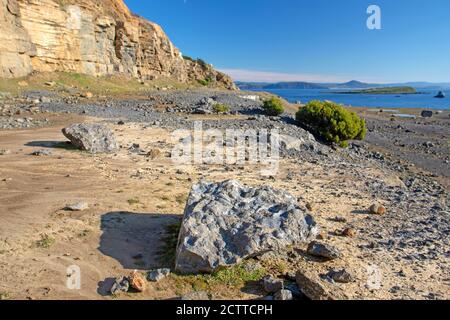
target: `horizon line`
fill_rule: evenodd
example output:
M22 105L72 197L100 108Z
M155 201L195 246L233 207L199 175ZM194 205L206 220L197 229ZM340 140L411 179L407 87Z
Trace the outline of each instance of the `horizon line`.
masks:
M436 82L423 80L409 81L382 81L378 79L372 79L363 77L339 76L319 74L308 74L310 73L300 74L264 71L244 69L224 68L217 68L217 70L229 75L235 82L275 83L284 82L301 82L321 84L338 83L347 83L352 81L356 81L368 84L391 84L414 83L445 84L450 84L450 82L442 81ZM355 80L360 79L362 80Z

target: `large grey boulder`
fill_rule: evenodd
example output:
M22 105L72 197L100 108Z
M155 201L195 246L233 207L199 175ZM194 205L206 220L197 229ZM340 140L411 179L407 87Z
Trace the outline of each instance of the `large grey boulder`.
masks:
M82 123L83 124L74 124L69 127L62 130L63 134L70 140L73 145L80 149L93 153L109 153L117 151L119 147L114 135L110 129L103 125Z
M247 187L234 180L217 183L201 182L193 186L185 209L184 216L179 236L176 258L176 270L183 273L212 272L219 268L233 265L248 257L253 257L271 251L278 251L292 245L296 245L307 242L316 236L318 230L312 217L306 214L297 204L297 199L287 192L271 188L266 186L258 188Z

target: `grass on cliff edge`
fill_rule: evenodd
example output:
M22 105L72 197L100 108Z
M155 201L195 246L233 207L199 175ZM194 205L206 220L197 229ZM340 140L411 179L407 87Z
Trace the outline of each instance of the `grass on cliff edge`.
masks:
M168 78L163 78L147 82L145 85L136 79L125 76L114 76L96 77L77 73L56 72L52 73L38 73L25 77L13 79L4 79L0 78L0 91L9 92L13 94L19 94L25 91L42 90L53 91L70 94L89 91L95 94L119 94L143 92L165 87L169 87L175 89L185 89L193 86L188 84L183 84ZM46 84L51 82L55 85L50 86Z

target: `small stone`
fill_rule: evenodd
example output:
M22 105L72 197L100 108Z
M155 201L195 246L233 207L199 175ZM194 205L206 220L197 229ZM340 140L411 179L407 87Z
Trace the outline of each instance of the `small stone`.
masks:
M327 276L336 282L341 283L347 283L354 282L355 280L352 274L351 274L347 271L344 269L340 270L331 270L328 274Z
M337 248L327 244L314 241L309 244L309 245L307 250L308 254L318 257L324 258L330 260L341 258L342 254Z
M274 300L293 300L293 296L291 291L287 290L280 290L274 294Z
M154 282L158 282L169 275L171 272L171 270L167 268L163 268L165 269L159 269L151 271L148 273L147 280Z
M353 228L347 228L342 231L342 236L351 238L355 238L357 235L357 231Z
M81 97L89 99L93 98L93 93L89 92L85 92L81 94Z
M147 287L147 282L145 278L139 273L136 271L134 271L129 277L130 286L134 289L140 292L144 292Z
M31 153L31 155L36 156L49 156L53 153L49 150L43 149L42 150L38 150Z
M385 215L386 213L386 208L383 206L378 204L374 204L369 208L369 212L372 214L381 215Z
M130 283L127 277L122 277L120 280L116 279L110 290L110 293L113 295L120 294L118 293L124 292L128 292L130 285Z
M268 293L274 293L284 289L284 285L283 280L277 279L274 278L270 276L267 276L263 278L263 284L264 290Z
M45 85L50 87L54 87L56 84L56 82L52 81L47 81L49 82L45 82Z
M10 150L4 149L0 149L0 155L6 155L10 154Z
M152 160L156 159L160 157L161 157L162 152L158 149L151 149L147 154L148 157Z
M120 125L125 125L125 122L122 120L120 120L120 122L119 120L117 124Z
M326 240L328 237L326 232L322 231L320 231L318 235L316 237L317 240Z
M83 211L88 209L89 207L88 203L84 202L79 202L74 204L66 206L66 210L75 211Z
M182 296L180 299L180 300L191 301L196 301L194 300L201 301L205 301L210 300L210 297L208 293L204 291L196 291L192 292Z
M313 205L311 203L307 203L306 206L306 207L309 211L313 211Z

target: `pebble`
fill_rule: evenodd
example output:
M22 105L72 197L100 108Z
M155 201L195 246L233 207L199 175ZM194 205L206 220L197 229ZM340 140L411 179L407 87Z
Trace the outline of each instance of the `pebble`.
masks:
M372 214L379 215L385 215L386 213L386 208L383 206L378 204L374 204L369 208L369 212Z
M75 211L83 211L88 209L89 207L88 203L84 202L79 202L74 204L66 206L66 210Z
M43 149L42 150L38 150L31 153L31 155L36 156L49 156L53 153L49 150Z
M332 279L334 281L338 283L347 283L354 282L355 280L352 274L347 271L348 270L343 269L341 270L332 270L328 273L328 277Z
M357 236L357 232L356 229L352 228L347 228L342 231L342 235L346 237L353 238Z
M157 269L149 272L147 278L147 280L154 282L158 282L169 275L171 272L171 270L167 268L163 268L165 269Z
M267 276L263 278L263 284L264 290L268 293L274 293L284 289L284 285L283 280L279 279L276 279L270 276Z

